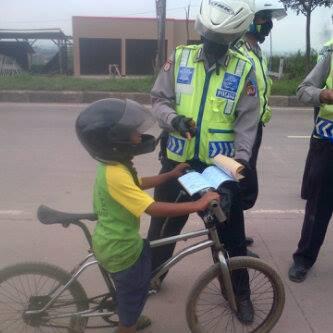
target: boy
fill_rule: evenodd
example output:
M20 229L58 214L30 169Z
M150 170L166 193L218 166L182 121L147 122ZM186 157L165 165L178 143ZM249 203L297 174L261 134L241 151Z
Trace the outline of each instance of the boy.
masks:
M155 202L143 189L152 188L180 176L188 166L184 163L180 164L170 172L151 177L139 179L132 162L134 156L151 152L155 149L155 139L152 135L141 134L153 125L153 119L149 112L139 104L131 100L105 99L94 103L81 113L76 122L76 130L80 141L93 158L101 162L98 167L94 191L94 208L98 216L98 221L93 236L93 249L96 257L103 267L110 272L116 287L119 321L118 333L129 333L136 332L137 323L145 303L148 292L151 275L151 257L149 243L141 238L139 232L139 217L144 212L152 216L181 216L206 209L212 200L219 200L219 194L210 191L197 201L181 203L173 203Z

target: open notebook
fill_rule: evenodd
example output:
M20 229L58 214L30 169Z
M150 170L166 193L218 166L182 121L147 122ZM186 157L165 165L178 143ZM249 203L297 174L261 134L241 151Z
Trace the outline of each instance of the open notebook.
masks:
M238 181L244 177L241 174L241 172L245 167L233 159L222 155L218 155L213 158L214 165L208 167L201 173L194 171L181 176L178 180L182 186L188 193L191 196L196 193L200 191L208 188L212 188L216 189L226 181Z

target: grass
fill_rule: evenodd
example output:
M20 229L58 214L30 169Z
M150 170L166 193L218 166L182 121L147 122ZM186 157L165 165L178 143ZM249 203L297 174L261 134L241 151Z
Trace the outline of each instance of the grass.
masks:
M106 91L129 92L149 92L153 83L153 77L150 76L139 78L77 78L69 76L53 75L54 76L42 75L33 75L23 74L25 75L0 77L0 90L41 90L60 91L64 90L71 91Z
M133 78L77 78L69 76L53 75L55 76L41 75L31 75L25 74L18 76L12 76L6 77L0 76L0 90L27 90L72 91L95 91L130 92L139 92L146 93L150 92L154 79L152 76ZM275 80L273 85L272 92L273 95L295 95L298 84L303 80L300 78L289 79L285 78L281 80Z
M299 84L302 82L303 78L295 78L291 79L285 78L280 79L282 80L274 80L272 88L272 95L292 96L296 94L296 90Z

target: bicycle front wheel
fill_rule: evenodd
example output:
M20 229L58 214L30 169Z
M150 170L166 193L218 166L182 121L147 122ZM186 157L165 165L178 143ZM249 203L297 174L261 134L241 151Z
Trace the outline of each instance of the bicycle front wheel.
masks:
M238 320L237 314L230 308L229 304L223 295L225 294L221 282L221 271L219 264L215 264L200 276L193 287L188 298L186 309L187 321L191 332L196 333L222 332L227 333L267 333L272 329L279 319L283 311L285 300L285 296L284 287L281 279L275 270L260 260L254 258L242 257L234 257L229 260L229 268L231 276L240 275L247 271L249 279L248 282L250 290L250 296L254 310L254 319L252 323L244 324ZM237 286L234 285L235 294L237 294Z
M80 283L76 281L66 290L65 290L47 310L39 314L27 315L26 311L40 310L51 300L55 293L67 283L71 277L69 273L58 267L44 263L22 263L5 268L0 271L0 333L34 333L38 332L49 333L53 332L68 333L83 333L88 319L67 315L88 309L89 305L86 294Z

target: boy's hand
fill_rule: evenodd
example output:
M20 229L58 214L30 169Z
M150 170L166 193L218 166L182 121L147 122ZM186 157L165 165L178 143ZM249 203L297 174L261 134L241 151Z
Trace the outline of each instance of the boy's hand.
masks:
M170 173L171 177L174 178L178 178L183 175L185 170L191 167L190 166L190 165L186 163L179 163Z
M218 201L219 203L220 199L220 195L216 192L208 192L204 194L202 198L197 201L198 205L198 210L201 211L202 211L208 208L210 203L214 200Z

